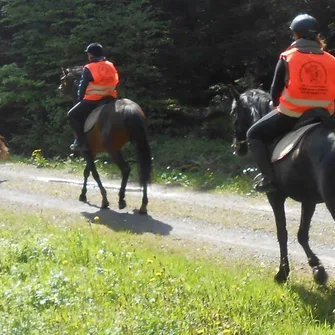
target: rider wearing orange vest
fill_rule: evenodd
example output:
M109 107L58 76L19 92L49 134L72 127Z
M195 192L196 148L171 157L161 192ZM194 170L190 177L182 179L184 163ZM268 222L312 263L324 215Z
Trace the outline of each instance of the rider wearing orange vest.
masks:
M325 51L321 54L311 53L305 54L300 52L298 48L294 46L281 54L280 58L286 61L289 77L285 87L279 99L280 103L278 107L280 112L286 115L298 118L303 113L312 108L319 107L328 110L332 116L334 113L335 82L335 72L334 57ZM332 83L334 85L328 85Z
M111 96L117 99L117 94L116 87L119 81L118 73L114 66L114 64L104 59L97 62L93 62L86 65L85 66L90 72L93 78L93 81L89 82L84 95L84 100L88 100L92 101L99 100L107 96Z
M275 184L275 177L270 160L270 154L268 150L268 143L275 138L292 130L300 116L305 112L314 108L321 108L327 110L332 116L334 112L335 86L335 57L324 51L325 43L320 37L319 24L315 18L307 14L300 14L294 18L290 26L295 41L286 51L281 54L277 64L271 88L272 104L272 110L252 126L247 133L250 150L264 178L255 187L256 191L269 193L277 190Z
M103 56L103 46L97 43L92 43L86 48L85 52L88 54L89 64L85 65L82 74L78 87L77 97L79 102L67 113L69 122L76 134L76 139L70 147L73 150L78 150L87 151L88 147L84 131L84 123L91 111L92 111L103 102L117 99L117 92L116 88L119 82L119 76L114 64L106 60Z

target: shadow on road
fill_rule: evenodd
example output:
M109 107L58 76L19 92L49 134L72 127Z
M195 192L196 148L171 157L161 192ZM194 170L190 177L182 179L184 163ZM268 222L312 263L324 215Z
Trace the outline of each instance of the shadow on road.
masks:
M128 231L137 234L150 233L158 235L169 235L171 230L172 230L172 226L160 221L153 218L149 215L141 215L135 212L133 214L123 213L119 213L114 211L110 209L100 209L95 212L82 212L81 214L88 219L91 223L97 223L94 218L99 217L98 223L107 226L111 229L115 231Z

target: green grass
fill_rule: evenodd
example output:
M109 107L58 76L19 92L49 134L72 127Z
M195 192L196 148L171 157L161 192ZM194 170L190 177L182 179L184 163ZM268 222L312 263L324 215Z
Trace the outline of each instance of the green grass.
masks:
M114 232L107 227L97 224L90 225L85 221L74 223L72 218L60 215L56 218L43 213L38 215L16 214L0 208L1 221L0 242L0 334L7 334L140 334L163 334L190 335L194 334L277 335L334 334L334 320L335 294L332 288L320 290L305 278L294 278L288 285L280 286L273 284L273 273L264 267L252 267L246 263L232 265L227 254L227 263L223 257L215 258L171 245L167 246L166 239L158 236L136 235L125 232Z

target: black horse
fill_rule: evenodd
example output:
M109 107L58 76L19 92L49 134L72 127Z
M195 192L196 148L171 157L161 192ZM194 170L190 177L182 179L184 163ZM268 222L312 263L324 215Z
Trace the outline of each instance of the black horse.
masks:
M100 152L106 152L110 154L114 163L118 166L122 174L122 178L121 187L119 193L119 209L126 208L125 196L125 192L130 170L129 164L124 159L121 150L124 145L130 141L135 147L139 169L139 180L143 190L142 203L139 212L146 215L148 202L147 191L147 187L150 182L152 169L152 162L151 149L149 144L146 118L140 106L136 103L128 99L118 99L115 103L115 108L109 108L108 104L104 106L100 113L96 122L87 133L89 152L84 154L86 162L86 166L84 170L84 184L80 195L79 200L86 202L87 182L89 176L91 172L100 189L102 196L102 208L107 208L109 204L106 191L102 184L94 162L95 155ZM83 68L81 67L74 67L63 72L59 88L63 94L69 96L75 104L76 101L76 94L79 81Z
M266 194L274 213L277 230L277 234L280 250L280 261L279 270L275 277L276 282L285 282L288 278L290 270L289 265L287 243L288 239L286 225L285 210L284 206L285 200L289 197L301 203L301 218L298 233L298 240L307 255L309 265L313 270L314 280L319 284L326 284L328 276L318 257L314 254L309 245L309 230L312 217L317 203L325 203L334 220L335 218L335 128L328 114L327 118L307 132L293 149L289 152L287 156L273 163L278 191ZM230 91L234 100L233 101L231 114L234 121L235 135L233 146L238 155L246 154L248 150L248 144L246 138L246 134L250 126L270 111L269 103L271 99L270 94L259 89L250 89L240 95L232 85Z

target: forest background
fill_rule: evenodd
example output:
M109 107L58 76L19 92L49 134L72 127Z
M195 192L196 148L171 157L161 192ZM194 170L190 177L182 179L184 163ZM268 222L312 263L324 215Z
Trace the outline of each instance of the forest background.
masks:
M58 93L62 68L86 64L87 57L83 50L90 42L98 42L105 46L105 56L115 63L120 73L119 95L139 102L148 117L151 140L164 136L165 141L176 140L181 144L175 150L185 150L182 140L193 138L209 143L213 141L232 142L232 127L229 115L231 102L227 90L227 84L235 82L241 91L263 85L264 90L269 90L278 56L292 41L288 26L296 14L306 12L316 17L321 24L322 34L328 42L327 50L335 54L335 0L236 0L232 1L212 0L39 0L0 0L0 41L1 45L0 62L0 132L8 139L12 152L29 156L34 149L40 148L47 157L68 155L73 134L66 120L66 112L73 104ZM222 109L224 116L221 120L198 125L192 122L192 116L205 114L211 106ZM190 114L190 119L183 117Z

